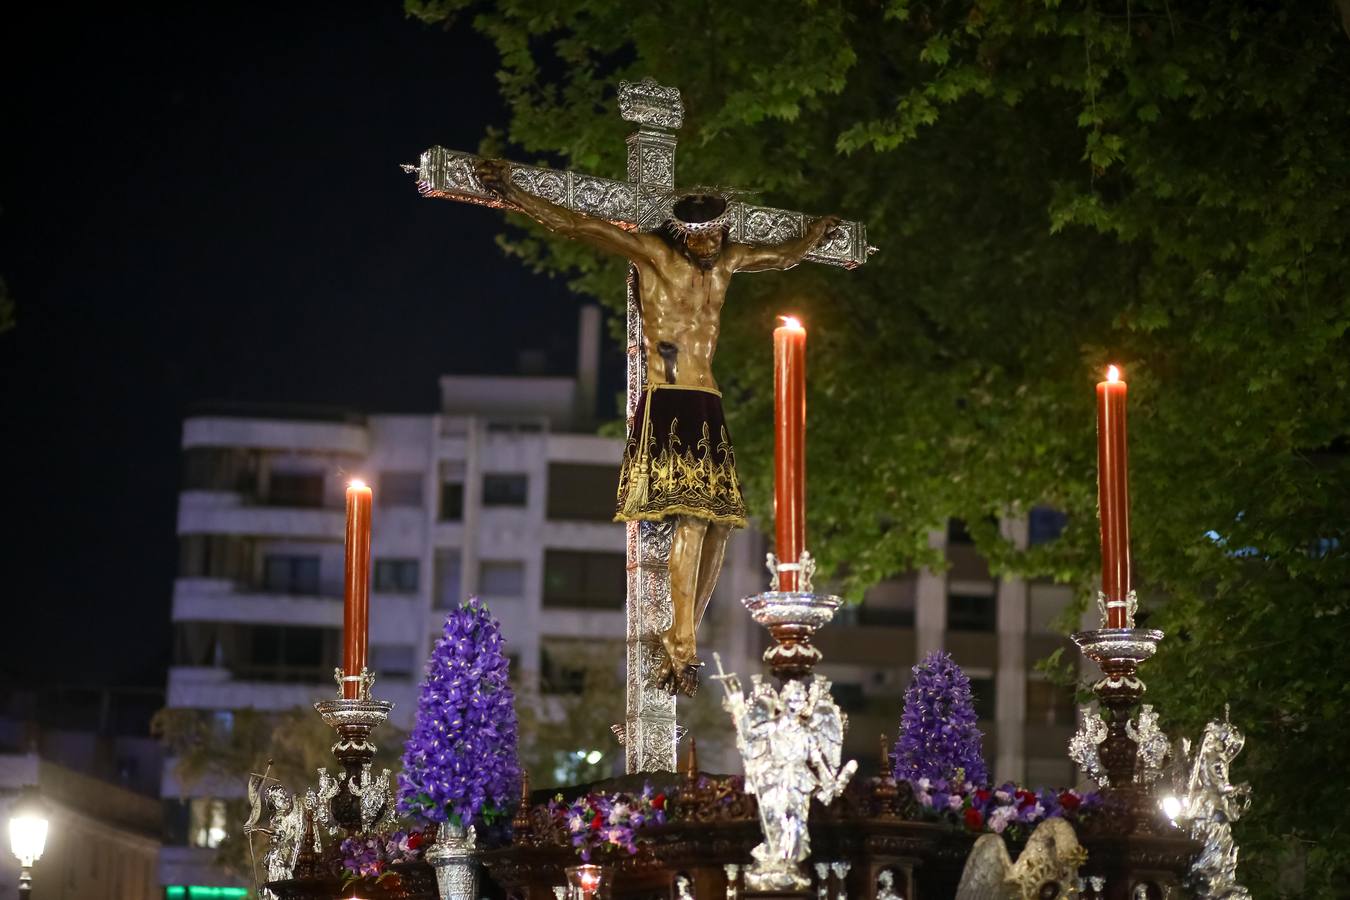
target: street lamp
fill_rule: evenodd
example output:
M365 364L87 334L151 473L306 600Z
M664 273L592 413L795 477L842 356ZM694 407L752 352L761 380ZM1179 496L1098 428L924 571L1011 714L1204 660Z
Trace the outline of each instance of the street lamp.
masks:
M41 856L44 850L49 824L47 810L36 787L30 786L22 788L14 806L9 825L11 850L18 859L21 866L19 893L21 900L27 900L31 895L31 867Z

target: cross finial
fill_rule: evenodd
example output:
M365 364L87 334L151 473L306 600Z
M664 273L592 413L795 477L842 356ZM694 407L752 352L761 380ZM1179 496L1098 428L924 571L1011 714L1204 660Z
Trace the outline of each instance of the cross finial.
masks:
M618 92L620 113L623 119L644 126L652 126L676 131L682 124L684 109L679 89L661 85L651 78L647 77L638 82L620 81Z

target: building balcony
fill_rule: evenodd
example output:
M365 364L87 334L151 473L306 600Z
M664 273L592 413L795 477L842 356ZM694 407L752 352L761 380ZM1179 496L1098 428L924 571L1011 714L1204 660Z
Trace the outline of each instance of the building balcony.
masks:
M346 516L340 507L302 507L267 505L252 505L244 494L224 491L185 491L179 494L178 534L229 534L268 537L322 538L341 540Z
M172 708L231 709L251 708L264 711L282 711L310 705L317 699L332 695L335 689L331 669L324 673L312 667L264 667L243 668L234 673L226 668L203 666L174 666L169 669L167 699L167 705Z
M264 589L254 589L230 579L179 577L174 584L172 614L173 621L200 621L261 623L281 625L304 625L336 628L342 625L341 593L318 595L281 593Z
M234 447L291 452L305 452L332 453L365 456L369 451L369 431L365 424L345 421L304 421L297 418L253 418L242 416L208 416L193 416L184 421L182 445L185 449L196 447Z

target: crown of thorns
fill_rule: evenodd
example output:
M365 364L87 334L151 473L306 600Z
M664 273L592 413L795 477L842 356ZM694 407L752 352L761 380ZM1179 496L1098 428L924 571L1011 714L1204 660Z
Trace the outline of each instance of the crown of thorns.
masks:
M731 202L735 192L712 187L697 187L673 196L671 203L670 225L679 235L704 234L729 228L733 222Z

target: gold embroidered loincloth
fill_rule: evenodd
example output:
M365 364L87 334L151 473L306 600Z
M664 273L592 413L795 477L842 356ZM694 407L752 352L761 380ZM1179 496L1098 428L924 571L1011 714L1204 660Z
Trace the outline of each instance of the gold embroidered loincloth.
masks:
M625 450L619 478L616 521L658 521L673 515L688 515L738 527L746 526L746 514L719 392L710 389L683 385L659 384L649 385L640 398Z

